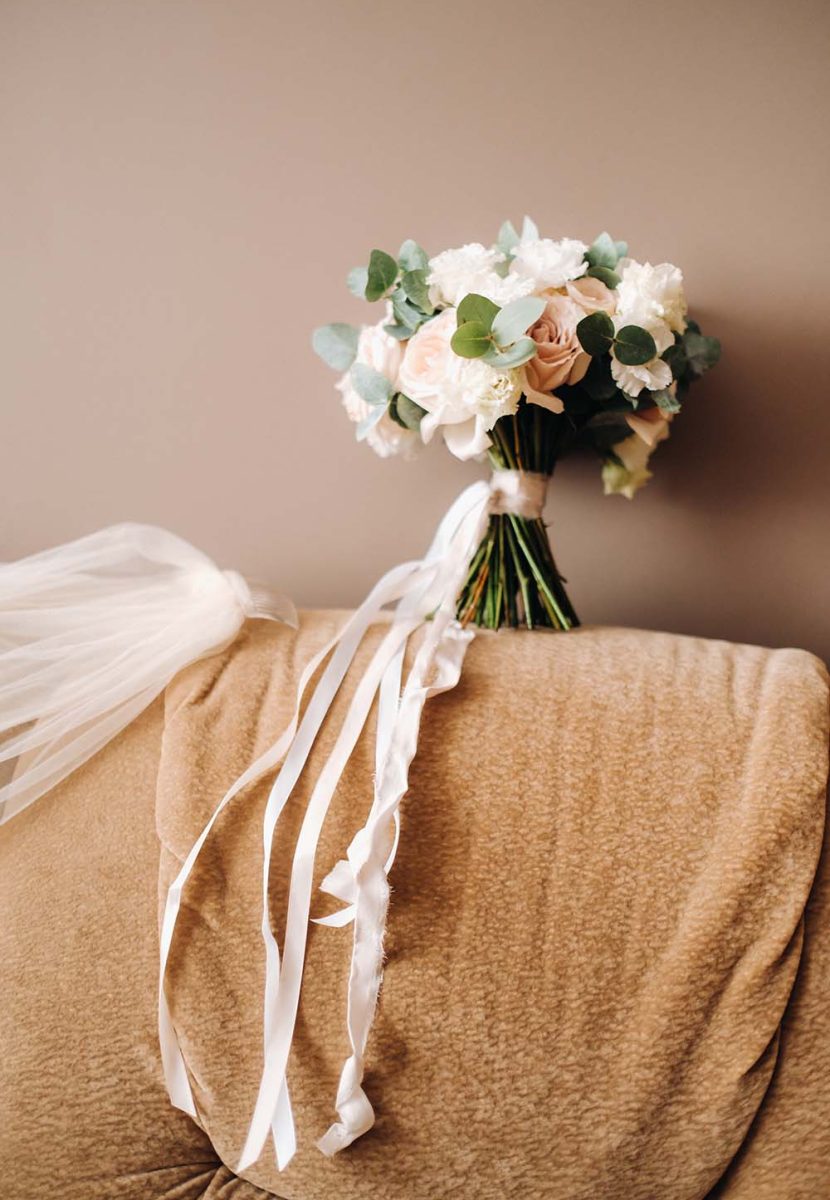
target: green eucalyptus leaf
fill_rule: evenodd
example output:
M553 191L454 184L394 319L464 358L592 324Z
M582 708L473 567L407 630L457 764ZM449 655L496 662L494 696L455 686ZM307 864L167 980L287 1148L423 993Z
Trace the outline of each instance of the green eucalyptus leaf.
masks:
M614 324L610 316L606 312L598 311L588 315L579 322L576 327L577 337L583 349L593 357L600 357L608 352L614 339Z
M523 221L521 240L522 242L539 240L540 236L538 228L534 221L530 217L526 215Z
M347 280L347 287L352 294L361 299L365 298L368 281L368 269L365 267L355 267L348 273Z
M507 220L502 225L499 231L496 244L499 250L506 255L511 255L514 251L520 240L519 235L511 221Z
M412 302L426 314L432 314L434 306L430 299L428 287L426 281L426 273L424 269L420 268L403 273L401 285L408 298Z
M469 321L457 328L451 339L451 346L455 353L462 357L469 358L478 358L485 354L492 344L490 333L488 327L478 321Z
M365 292L365 298L371 302L376 301L383 297L394 284L398 275L398 264L390 255L380 250L372 249L368 269L368 277Z
M682 339L678 338L672 346L671 346L663 353L662 358L670 366L674 380L681 380L685 375L688 369L688 362Z
M620 282L620 276L612 269L602 266L590 266L586 273L590 277L598 279L611 289L616 289Z
M393 391L392 385L388 378L373 368L363 363L355 363L351 369L350 376L352 384L359 395L365 402L371 405L386 405Z
M628 256L628 244L624 241L615 241L615 246L618 258L618 259Z
M333 369L346 372L352 364L357 352L359 332L355 327L344 323L334 323L317 328L312 335L312 346L316 353Z
M537 353L537 343L531 337L521 337L503 351L492 346L483 356L483 361L491 365L505 370L517 367L528 361Z
M612 270L617 266L618 255L615 243L607 232L603 232L595 240L585 254L585 259L591 267L603 267Z
M619 330L614 339L614 355L619 362L625 365L641 365L649 362L657 355L656 345L652 336L647 330L635 325L628 325Z
M399 392L392 397L389 407L389 413L393 420L404 428L415 432L419 429L421 421L426 411L409 397Z
M474 293L469 293L461 301L457 309L457 322L459 326L470 321L478 321L490 331L494 319L499 312L499 306L484 296Z
M356 430L356 440L363 441L383 417L386 411L385 406L378 405L374 407L368 415L358 423Z
M668 388L649 392L644 392L640 394L641 405L647 407L649 401L658 407L662 412L671 413L677 413L681 411L681 404L675 395Z
M398 259L401 269L405 272L417 270L427 270L429 261L426 251L413 240L407 239L400 247Z
M683 344L689 370L693 376L700 377L718 362L721 352L721 344L717 338L705 336L694 330L687 330L683 339Z
M413 330L407 326L396 322L396 323L384 325L384 331L390 336L399 341L404 341L409 339L413 335Z
M391 299L393 312L397 323L406 326L410 331L410 337L425 319L423 312L410 302L402 287L398 287L392 294Z
M502 308L495 317L492 323L492 333L497 344L501 347L512 345L517 339L523 336L530 327L536 323L546 306L546 301L543 297L529 296L513 301Z

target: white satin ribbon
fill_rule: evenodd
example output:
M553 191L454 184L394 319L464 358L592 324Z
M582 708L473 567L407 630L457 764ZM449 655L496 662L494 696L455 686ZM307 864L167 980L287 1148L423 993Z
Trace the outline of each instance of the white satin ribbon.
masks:
M204 843L224 807L241 789L285 758L267 800L263 819L262 936L265 948L263 1069L252 1119L237 1169L241 1173L259 1158L270 1130L280 1171L289 1163L297 1147L286 1076L299 1003L309 923L315 856L321 830L339 781L378 696L375 793L367 819L352 841L346 856L326 877L321 888L346 902L346 908L316 922L330 927L354 923L352 959L348 989L347 1030L351 1053L343 1066L335 1104L338 1118L317 1145L331 1156L373 1126L375 1113L362 1087L365 1051L381 980L383 938L389 894L387 876L395 857L400 831L399 809L416 749L423 707L428 697L456 685L471 634L455 622L456 599L492 512L541 513L547 479L543 476L525 478L524 473L503 471L466 489L448 510L424 559L392 569L379 582L331 642L319 652L301 675L293 717L274 745L226 793L192 849L168 895L162 930L159 993L159 1029L166 1082L173 1103L194 1115L195 1105L165 995L165 974L183 888ZM334 746L313 787L294 851L282 956L271 926L269 900L271 855L277 823L307 763L315 740L368 627L393 603L398 603L389 627L357 685ZM410 636L423 627L426 633L401 694L404 656ZM329 659L300 721L303 696L312 676Z
M428 695L454 683L447 662L459 664L471 635L448 627L454 621L455 605L468 565L486 529L491 492L483 481L467 489L450 508L425 559L413 574L390 627L359 682L334 747L316 782L295 848L281 970L268 916L268 891L271 842L276 822L294 786L331 699L326 695L305 741L301 740L302 727L268 799L264 830L263 923L266 956L264 1066L253 1117L237 1169L241 1173L259 1157L270 1127L273 1133L296 1021L308 929L315 852L325 816L341 774L360 735L379 688L383 701L379 719L377 755L386 785L378 790L364 837L368 854L365 862L355 847L355 939L350 986L349 1035L353 1049L338 1095L338 1111L347 1132L339 1135L330 1130L323 1152L331 1153L370 1127L375 1117L361 1086L362 1058L379 980L385 917L386 869L393 856L394 840L384 834L394 827L398 804L405 790L408 767L415 750L421 710ZM403 655L408 637L433 616L399 705L397 700ZM384 578L355 616L364 629L380 600L392 600ZM286 1159L294 1134L284 1127L278 1161ZM371 870L381 844L380 886ZM425 683L440 652L437 681ZM374 884L361 902L364 866L366 880Z
M124 523L21 560L0 565L0 823L5 822L57 784L105 745L157 697L175 674L187 664L230 643L247 617L264 617L296 624L296 612L286 597L258 588L255 596L240 574L221 571L208 557L174 534L151 526Z

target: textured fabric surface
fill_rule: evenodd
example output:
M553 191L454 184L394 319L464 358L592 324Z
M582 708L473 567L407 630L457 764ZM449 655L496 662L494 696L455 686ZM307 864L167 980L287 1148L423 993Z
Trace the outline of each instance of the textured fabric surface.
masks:
M350 931L313 927L290 1080L302 1149L281 1177L268 1150L243 1182L234 1173L261 1068L260 822L268 785L251 788L229 806L190 883L172 956L173 1010L192 1073L202 1129L166 1103L155 1038L157 914L167 884L224 789L290 715L298 672L343 616L308 613L298 634L252 622L232 648L183 672L154 707L91 763L0 832L0 1161L4 1199L261 1200L440 1200L444 1197L682 1200L707 1196L789 1200L830 1195L830 900L825 857L811 893L823 829L828 727L826 671L809 655L626 630L588 629L565 635L503 634L475 639L458 689L428 702L394 871L384 986L370 1046L366 1087L379 1112L376 1128L333 1161L322 1158L312 1143L328 1127L345 1046L344 1014ZM318 881L341 855L371 803L372 745L363 738L340 788L318 852ZM272 909L280 932L291 849L307 791L300 791L277 829ZM330 747L355 679L350 680L321 736L311 771ZM319 895L316 915L332 904Z

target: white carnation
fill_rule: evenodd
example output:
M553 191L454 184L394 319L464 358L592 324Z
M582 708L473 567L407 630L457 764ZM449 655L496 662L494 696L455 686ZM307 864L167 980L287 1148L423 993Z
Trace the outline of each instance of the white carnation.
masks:
M681 270L668 262L654 266L649 263L642 264L630 259L622 259L618 267L621 279L616 291L617 303L617 312L625 317L624 323L640 325L650 330L655 325L668 327L669 331L681 333L685 330L687 307Z
M611 373L618 385L628 396L637 397L644 388L653 391L668 388L672 381L672 372L670 366L658 357L643 365L631 366L621 363L611 354Z
M504 262L504 256L499 250L485 247L477 242L454 249L447 250L430 259L427 279L433 304L457 305L468 293L488 294L484 289L498 279L495 267Z
M547 239L536 239L520 242L516 248L510 271L518 277L531 283L533 292L563 287L568 281L584 276L588 264L583 260L587 246L580 241L566 238L558 241Z

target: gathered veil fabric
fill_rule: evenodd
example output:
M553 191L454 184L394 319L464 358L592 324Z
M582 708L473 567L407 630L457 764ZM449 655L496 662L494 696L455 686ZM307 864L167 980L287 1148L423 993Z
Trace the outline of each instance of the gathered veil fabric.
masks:
M235 572L220 570L211 559L177 536L157 527L123 523L13 563L0 564L0 824L10 819L85 762L134 719L185 665L230 643L247 616L297 623L292 603L280 594L250 586Z

